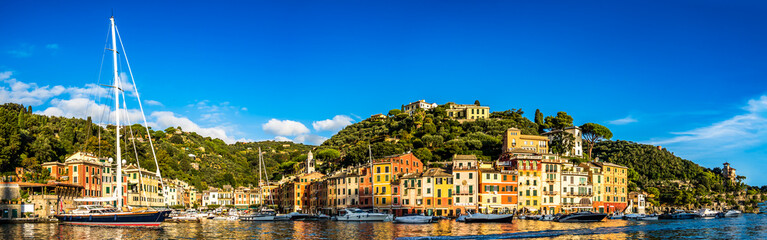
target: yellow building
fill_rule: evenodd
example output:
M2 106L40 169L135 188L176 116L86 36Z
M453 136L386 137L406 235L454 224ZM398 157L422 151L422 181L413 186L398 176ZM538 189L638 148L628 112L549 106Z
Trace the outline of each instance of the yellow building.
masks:
M471 120L482 119L488 119L490 114L489 106L484 106L464 104L457 104L449 101L446 105L446 112L449 117L455 119Z
M519 154L511 159L516 162L519 176L518 189L518 207L522 212L538 213L542 212L542 191L544 183L543 182L542 156L526 155Z
M123 170L127 176L128 184L127 203L129 206L144 207L161 207L165 206L165 200L161 193L161 187L160 189L159 179L155 173L142 168L140 170L137 166L130 164Z
M453 181L452 174L447 173L443 170L438 168L431 168L424 171L421 179L423 183L423 195L422 200L424 211L428 216L448 216L452 214L452 195Z
M545 154L549 153L548 138L544 136L530 135L523 135L520 129L514 128L510 128L506 130L503 140L503 152L511 152L514 150L523 150L532 151L538 154Z
M378 208L385 212L394 213L401 216L406 210L402 205L401 192L399 188L400 183L397 178L405 174L412 173L418 173L423 172L423 165L420 159L416 158L413 153L407 153L398 155L388 156L381 159L377 159L373 161L373 203L375 208Z
M604 207L606 212L610 213L616 211L623 211L627 206L628 201L627 200L629 192L627 188L628 182L627 175L628 169L626 167L611 163L603 162L594 163L602 167L602 173L604 176Z

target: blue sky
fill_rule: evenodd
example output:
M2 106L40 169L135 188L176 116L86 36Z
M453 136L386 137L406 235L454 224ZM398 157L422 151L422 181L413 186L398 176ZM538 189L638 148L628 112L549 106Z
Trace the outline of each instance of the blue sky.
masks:
M750 184L767 185L767 176L760 176L757 169L767 168L767 103L765 78L767 58L767 5L758 1L488 1L278 1L172 2L101 1L89 3L10 1L0 9L0 102L21 102L44 114L81 117L87 114L111 109L108 97L97 98L104 89L92 84L109 84L110 56L106 57L101 79L99 73L112 8L115 14L150 124L158 128L176 125L230 142L281 139L316 144L348 124L419 99L442 104L446 102L471 103L476 99L496 110L522 108L530 119L537 107L549 116L564 110L574 117L577 124L596 122L610 127L617 139L662 145L678 155L710 168L728 160ZM135 102L127 102L132 121L138 121Z

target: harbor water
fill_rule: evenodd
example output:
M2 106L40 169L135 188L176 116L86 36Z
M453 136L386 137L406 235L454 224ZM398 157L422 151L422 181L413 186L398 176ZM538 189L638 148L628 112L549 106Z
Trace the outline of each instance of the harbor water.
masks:
M681 238L704 239L767 239L767 215L745 214L739 218L646 221L608 220L595 223L564 223L528 220L514 220L513 224L493 223L462 223L449 220L444 220L431 224L395 224L391 222L358 222L312 221L256 222L249 222L218 220L206 220L199 223L163 223L160 229L75 226L52 223L24 223L0 225L0 235L4 239L191 239L396 239L509 239L524 238L547 239L676 239Z

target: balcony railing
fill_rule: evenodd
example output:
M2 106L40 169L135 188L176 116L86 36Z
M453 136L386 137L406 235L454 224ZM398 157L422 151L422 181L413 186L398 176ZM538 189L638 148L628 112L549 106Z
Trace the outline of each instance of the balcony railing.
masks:
M565 202L567 203L562 203L562 206L569 207L573 207L588 208L592 208L594 207L590 204L585 204L577 203Z
M544 191L543 194L547 196L551 196L559 194L558 193L558 191Z
M588 176L588 173L587 172L583 172L567 171L563 171L562 174L565 175L575 175Z
M474 193L473 191L472 193L466 192L457 192L459 193L454 193L454 195L473 195Z
M564 194L567 196L571 196L584 197L588 197L593 196L593 193L589 193L575 192L568 192Z
M456 170L475 170L479 168L475 165L476 166L454 166L453 169Z

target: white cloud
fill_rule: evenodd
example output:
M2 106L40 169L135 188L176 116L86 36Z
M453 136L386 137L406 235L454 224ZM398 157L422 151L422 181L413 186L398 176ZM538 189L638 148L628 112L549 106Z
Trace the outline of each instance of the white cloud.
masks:
M47 44L45 47L48 49L58 49L59 47L59 45L54 43L55 44Z
M206 136L214 138L218 138L229 144L237 142L234 138L227 135L225 128L220 126L214 127L205 128L200 126L189 119L185 117L180 117L176 116L173 112L163 111L152 112L151 116L155 121L154 123L158 129L163 129L169 127L173 127L180 126L183 131L195 132L203 136Z
M293 141L293 142L300 143L315 145L319 145L323 143L324 141L328 139L328 138L321 136L309 134L310 135L301 135L296 137Z
M264 131L273 135L284 136L294 136L308 134L310 131L305 125L299 122L290 120L285 120L271 119L266 123L261 126Z
M67 90L62 86L43 86L41 87L34 83L26 83L19 81L14 78L11 78L12 73L8 71L0 73L0 81L8 84L9 88L0 85L0 102L12 102L27 105L37 106L42 104L52 97L59 95Z
M668 139L654 140L648 142L654 145L678 145L683 148L693 150L699 154L704 154L719 151L737 148L744 148L756 146L767 142L767 96L762 96L759 98L748 101L748 105L743 108L747 113L737 115L729 119L711 124L710 126L703 127L682 132L671 132L676 136Z
M353 119L348 116L342 115L335 115L332 119L328 119L320 121L316 121L312 123L313 128L318 131L338 131L349 125L353 123Z
M294 141L286 137L281 136L277 136L273 139L276 141L284 141L291 142Z
M623 125L636 122L639 120L633 118L632 116L627 116L627 117L610 121L608 122L609 124L618 125Z
M164 105L160 102L155 100L146 100L144 101L146 105L153 106L162 106Z
M35 112L38 114L50 116L54 116L83 118L92 117L93 121L96 122L115 123L115 113L108 105L102 104L97 104L94 100L83 98L74 98L69 100L55 99L51 100L50 104L51 106L42 111ZM128 124L143 123L143 119L139 110L135 109L121 109L120 111L121 123Z

